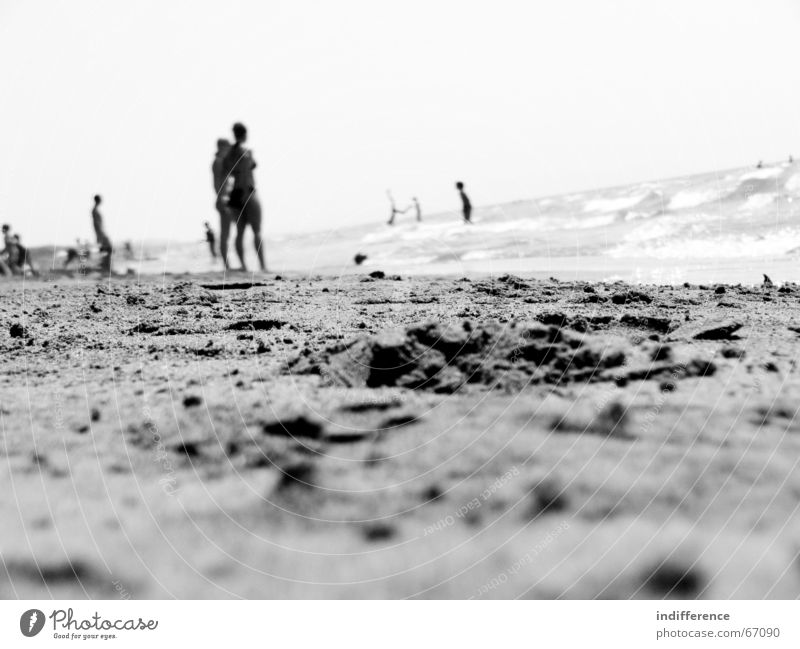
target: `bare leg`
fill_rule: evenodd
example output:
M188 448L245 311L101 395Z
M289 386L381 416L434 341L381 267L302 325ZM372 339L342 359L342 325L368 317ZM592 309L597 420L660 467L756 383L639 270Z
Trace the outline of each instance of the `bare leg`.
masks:
M247 221L250 225L253 231L254 244L258 259L261 271L265 271L266 267L264 257L264 247L260 232L262 215L260 203L255 195L253 195L247 205Z
M241 270L245 271L247 270L244 258L243 240L246 227L246 220L242 214L236 222L236 228L237 230L235 240L235 246L236 252L241 264Z
M266 271L266 268L264 256L264 248L262 238L261 240L260 230L255 230L255 228L253 232L254 238L254 243L259 261L261 271Z
M228 240L229 236L231 219L229 209L223 204L216 205L220 215L220 253L225 269L229 269L228 256Z
M100 270L104 273L111 273L111 265L112 249L109 245L109 247L103 248L101 251Z

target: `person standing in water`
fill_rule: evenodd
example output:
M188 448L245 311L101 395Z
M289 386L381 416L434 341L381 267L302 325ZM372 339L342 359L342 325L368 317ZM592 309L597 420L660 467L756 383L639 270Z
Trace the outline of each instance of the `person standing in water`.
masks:
M216 260L216 244L214 231L212 230L208 221L204 222L205 230L205 237L209 247L213 260Z
M102 215L99 209L102 199L100 195L94 195L94 206L91 212L93 225L101 256L100 270L110 272L111 268L111 256L113 251L113 247L109 238L104 229Z
M256 165L251 151L244 146L247 139L247 129L243 124L237 123L232 126L235 143L225 157L223 167L225 174L233 177L233 184L228 201L228 206L237 229L235 243L236 251L241 264L241 270L247 270L244 258L243 238L248 225L252 228L254 243L261 270L266 272L261 234L261 221L262 217L261 208L256 192L253 171Z
M463 182L459 181L456 183L456 187L459 192L462 203L462 212L465 223L471 223L471 216L472 208L471 203L469 199L464 190L464 186Z
M228 258L228 241L231 223L231 212L228 205L229 196L231 188L231 177L225 172L225 159L232 147L228 140L221 138L217 140L217 151L212 166L213 185L216 196L215 206L220 216L220 240L219 245L220 253L225 269L229 269Z
M387 190L387 197L389 198L391 209L390 218L387 224L389 225L393 225L397 214L403 214L409 209L403 210L398 210L394 199L392 194L390 190Z
M421 207L417 198L413 196L412 201L412 206L413 206L415 210L416 218L417 222L421 222Z

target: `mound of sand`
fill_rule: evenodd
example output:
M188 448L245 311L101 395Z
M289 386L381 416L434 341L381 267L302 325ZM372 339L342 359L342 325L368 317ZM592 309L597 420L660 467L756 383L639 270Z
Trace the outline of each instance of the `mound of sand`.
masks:
M349 387L402 387L450 394L464 386L520 388L527 384L549 383L558 384L579 381L612 380L610 371L625 364L626 354L620 349L608 346L606 338L597 338L570 328L536 322L502 325L498 322L476 323L468 320L459 325L430 322L366 337L359 337L345 344L332 346L320 353L297 359L289 364L287 371L302 374L320 374L330 383L337 383Z

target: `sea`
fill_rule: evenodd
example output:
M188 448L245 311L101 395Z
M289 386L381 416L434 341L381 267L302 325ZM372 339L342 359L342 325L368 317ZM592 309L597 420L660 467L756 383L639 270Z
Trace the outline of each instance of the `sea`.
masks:
M664 284L700 283L761 284L766 273L774 282L800 282L800 163L789 161L750 167L478 207L473 211L473 222L465 225L458 211L424 215L422 223L409 216L390 227L382 214L375 223L296 235L266 236L267 260L270 272L312 276L325 276L382 271L388 274L466 276L508 273L561 280L619 281ZM195 273L221 270L220 264L211 260L205 244L198 242L132 242L133 255L116 254L115 269L136 274ZM250 246L248 263L252 269L257 266ZM354 262L357 254L365 257L361 264Z

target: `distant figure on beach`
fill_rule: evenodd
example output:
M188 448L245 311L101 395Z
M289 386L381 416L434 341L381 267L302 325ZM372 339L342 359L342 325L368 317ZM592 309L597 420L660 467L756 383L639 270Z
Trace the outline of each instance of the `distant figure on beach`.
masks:
M33 275L38 275L29 252L25 246L23 246L19 235L12 232L11 227L7 224L2 225L2 231L4 243L4 248L0 253L0 271L3 274L24 274L27 266Z
M788 161L791 165L793 162L793 157L790 153L788 160Z
M220 253L225 269L229 269L228 258L228 241L232 217L228 202L231 189L232 179L225 170L225 159L231 149L231 144L227 139L221 138L217 140L217 151L212 166L213 187L216 195L215 206L220 216L220 240L219 245Z
M16 263L23 274L27 265L33 275L37 276L38 274L28 250L25 246L22 245L20 237L18 234L13 234L13 240L16 248L17 256Z
M124 252L126 260L134 260L134 254L131 242L127 240L124 244Z
M464 190L464 183L459 180L456 184L456 188L459 192L460 197L462 201L462 212L465 223L471 223L471 217L472 207L469 199Z
M421 222L422 218L421 207L417 198L413 196L412 201L412 206L415 210L416 218L417 222Z
M389 222L388 220L387 225L393 225L397 214L404 214L409 208L402 210L397 209L395 201L392 194L390 190L387 190L387 197L389 198L391 209Z
M9 224L3 224L2 229L4 247L0 254L0 258L3 263L2 270L3 274L19 274L21 270L17 262L18 254L14 237Z
M763 168L763 161L762 162L761 160L757 163L756 168L759 169Z
M241 264L241 270L247 271L244 259L243 238L248 225L252 228L254 243L261 270L265 271L264 253L261 236L261 224L262 216L261 207L256 192L253 170L257 167L251 151L244 146L247 139L247 129L243 124L237 123L232 126L235 143L225 157L223 167L225 174L233 177L233 184L228 201L228 206L237 229L235 243L236 251Z
M209 246L210 251L212 256L212 259L216 260L216 247L215 234L208 221L204 222L205 230L205 239Z
M102 202L101 195L94 195L94 206L91 212L93 226L101 255L100 270L110 272L111 268L111 259L113 248L111 242L104 229L103 218L99 208Z

